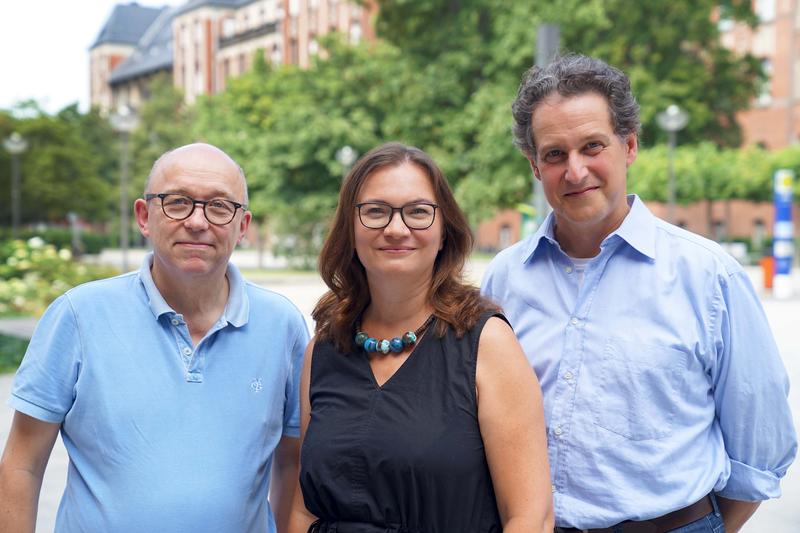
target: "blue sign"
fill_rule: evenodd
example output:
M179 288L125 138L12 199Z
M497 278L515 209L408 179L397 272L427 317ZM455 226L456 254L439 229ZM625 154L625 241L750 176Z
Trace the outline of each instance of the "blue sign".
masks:
M774 197L775 219L773 234L773 254L775 261L775 275L789 275L794 254L794 234L792 220L792 194L794 178L794 173L789 169L778 169L774 176Z

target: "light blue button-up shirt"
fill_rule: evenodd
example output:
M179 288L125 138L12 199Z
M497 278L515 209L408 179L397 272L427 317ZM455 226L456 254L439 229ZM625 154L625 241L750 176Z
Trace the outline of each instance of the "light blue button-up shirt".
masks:
M780 496L779 482L796 454L797 440L787 401L788 380L760 302L744 270L715 243L655 218L638 198L629 195L631 209L620 227L603 241L600 253L586 265L583 282L579 285L572 262L554 238L554 215L547 218L535 235L501 252L491 263L483 281L483 292L502 306L542 384L556 519L557 525L584 528L607 527L622 521L654 518L693 503L713 490L730 499L755 501Z
M56 532L99 531L121 533L147 531L214 533L275 532L275 524L267 498L273 452L282 436L299 437L299 377L308 334L302 314L285 297L246 282L234 265L228 265L229 298L223 313L198 344L193 343L184 317L169 306L152 281L150 254L138 272L84 284L57 298L40 320L15 379L9 406L43 421L61 424L61 434L70 459L67 482L56 520Z

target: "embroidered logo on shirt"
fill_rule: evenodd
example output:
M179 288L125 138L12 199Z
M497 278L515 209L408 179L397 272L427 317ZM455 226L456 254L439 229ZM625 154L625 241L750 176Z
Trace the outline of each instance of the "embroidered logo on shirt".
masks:
M261 392L263 388L261 378L256 378L251 381L250 386L251 390L255 393Z

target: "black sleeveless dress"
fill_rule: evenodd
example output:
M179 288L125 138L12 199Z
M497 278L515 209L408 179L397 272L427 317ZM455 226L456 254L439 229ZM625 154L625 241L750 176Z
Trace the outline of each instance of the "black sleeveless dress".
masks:
M475 381L478 341L485 321L494 314L488 313L459 340L451 328L443 338L437 337L431 327L401 367L381 388L377 384L366 353L354 347L350 354L341 354L331 342L318 342L314 347L310 385L311 416L302 449L300 481L306 508L320 519L309 531L324 533L480 533L501 532L502 528L478 423Z

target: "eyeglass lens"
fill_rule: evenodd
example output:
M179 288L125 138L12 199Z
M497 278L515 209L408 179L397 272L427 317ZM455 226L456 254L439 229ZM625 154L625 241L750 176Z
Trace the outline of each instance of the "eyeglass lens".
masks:
M407 204L399 208L394 208L390 205L379 203L365 203L359 205L359 216L362 223L365 227L373 229L379 229L388 226L395 211L399 211L404 222L410 229L426 229L432 225L435 215L435 206L425 203L419 203Z
M174 194L167 194L162 200L162 207L165 214L169 217L174 219L181 220L189 217L193 212L197 203L202 203L186 196ZM203 203L205 216L209 222L216 224L228 224L233 218L237 208L232 202L222 199L212 199Z

